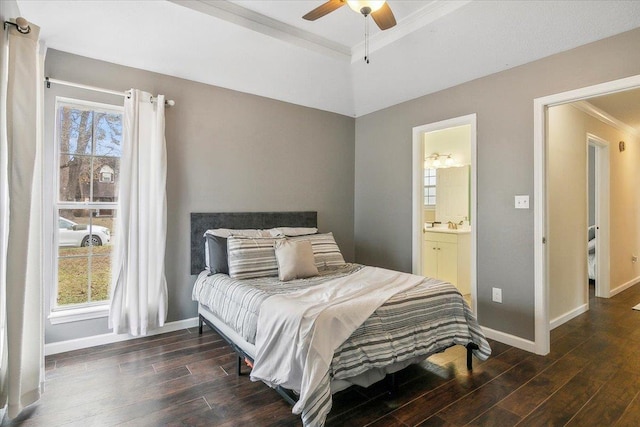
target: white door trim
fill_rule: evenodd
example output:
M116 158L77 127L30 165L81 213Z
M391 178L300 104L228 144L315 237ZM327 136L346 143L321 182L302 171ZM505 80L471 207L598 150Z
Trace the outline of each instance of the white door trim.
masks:
M422 142L422 135L426 133L470 124L471 178L471 197L470 210L471 240L471 257L470 274L472 305L473 312L477 314L477 131L476 126L477 118L475 113L420 126L413 127L412 191L412 273L422 276L422 254L423 206L423 184L424 150Z
M595 135L587 133L587 149L590 145L595 147L595 189L596 199L595 203L596 237L596 272L595 297L610 298L610 233L610 166L609 162L610 156L610 143L607 141Z
M631 77L534 99L534 225L534 305L535 327L535 353L544 355L550 352L550 345L548 307L547 253L543 239L547 235L546 212L546 128L547 124L546 113L548 107L565 103L578 101L592 97L640 87L640 74Z

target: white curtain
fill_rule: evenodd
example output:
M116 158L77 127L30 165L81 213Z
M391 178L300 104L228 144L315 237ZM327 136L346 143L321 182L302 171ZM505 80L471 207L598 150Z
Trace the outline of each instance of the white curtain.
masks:
M30 34L20 34L14 26L8 26L2 34L2 53L0 95L0 362L0 419L6 414L13 419L26 407L39 399L44 386L44 351L42 281L42 171L41 159L43 75L44 49L38 49L39 28L32 24Z
M164 268L166 237L166 154L164 108L164 96L159 94L156 100L148 93L133 88L125 99L123 134L123 148L121 160L116 227L116 242L112 266L113 276L109 326L117 333L129 333L134 336L146 335L149 330L163 326L167 316L167 287Z

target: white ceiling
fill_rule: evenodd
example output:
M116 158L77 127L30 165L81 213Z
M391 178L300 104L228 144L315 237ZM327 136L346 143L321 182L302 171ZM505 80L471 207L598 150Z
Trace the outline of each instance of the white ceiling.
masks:
M324 1L197 0L147 1L17 0L22 16L41 27L41 37L48 47L85 56L352 116L358 116L635 28L640 27L640 1L506 1L412 1L388 0L399 24L383 33L371 22L371 64L361 61L363 50L364 18L345 6L314 22L305 21L300 17ZM167 87L167 96L174 96Z

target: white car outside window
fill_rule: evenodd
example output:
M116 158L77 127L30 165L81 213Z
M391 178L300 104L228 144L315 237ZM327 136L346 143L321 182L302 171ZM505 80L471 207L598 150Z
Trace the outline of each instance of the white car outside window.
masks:
M89 233L89 226L85 224L78 224L65 218L59 217L59 246L84 247L91 245L94 246L101 246L110 242L110 230L106 227L94 225L91 227L93 232Z

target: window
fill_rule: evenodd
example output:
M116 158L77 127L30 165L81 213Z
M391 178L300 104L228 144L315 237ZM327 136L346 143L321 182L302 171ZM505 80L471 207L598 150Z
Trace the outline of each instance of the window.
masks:
M52 310L99 305L103 305L108 301L111 278L111 252L118 233L114 228L117 205L120 160L122 149L122 109L118 107L75 100L58 98L56 102L56 183L55 214L58 222L57 243L56 284L55 301L52 305Z
M435 208L436 204L436 168L425 168L424 171L424 206L428 208Z

